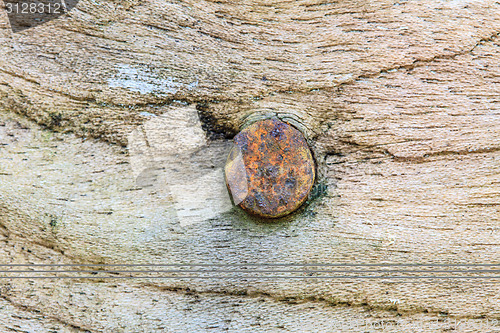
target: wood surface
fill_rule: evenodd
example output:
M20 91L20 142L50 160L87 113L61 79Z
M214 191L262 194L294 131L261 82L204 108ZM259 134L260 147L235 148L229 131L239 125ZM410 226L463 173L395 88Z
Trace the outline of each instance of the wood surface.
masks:
M0 263L35 264L181 264L324 263L351 264L500 264L500 3L493 1L241 1L80 1L75 9L55 21L13 34L4 11L0 10ZM42 280L0 279L0 329L23 332L79 331L104 332L198 331L273 332L351 332L355 331L488 332L500 327L500 284L483 280L402 281L303 279L207 279L191 280L127 279L78 279ZM307 206L290 217L270 224L252 219L231 205L223 181L223 168L232 137L246 123L273 115L288 121L306 133L318 165L317 193ZM418 324L417 328L388 326L352 328L349 324L360 322ZM469 325L457 325L453 320L466 320Z

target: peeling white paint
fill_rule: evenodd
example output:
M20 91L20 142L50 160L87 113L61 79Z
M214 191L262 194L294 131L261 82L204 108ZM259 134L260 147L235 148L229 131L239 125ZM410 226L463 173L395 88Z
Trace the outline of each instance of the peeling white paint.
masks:
M162 77L158 71L154 71L146 67L141 68L132 66L127 64L119 64L116 68L118 72L116 75L108 80L109 86L113 88L123 88L143 94L168 95L177 93L182 88L192 90L198 86L198 80L188 84L180 82L174 77Z

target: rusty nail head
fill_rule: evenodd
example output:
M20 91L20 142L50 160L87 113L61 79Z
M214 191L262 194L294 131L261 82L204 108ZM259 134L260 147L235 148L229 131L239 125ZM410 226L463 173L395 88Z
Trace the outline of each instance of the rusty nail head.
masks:
M225 168L225 174L226 184L234 203L249 213L264 218L277 218L290 214L301 206L306 200L314 184L315 178L315 163L310 149L302 133L294 127L277 119L266 119L252 124L235 136L234 145L231 150Z

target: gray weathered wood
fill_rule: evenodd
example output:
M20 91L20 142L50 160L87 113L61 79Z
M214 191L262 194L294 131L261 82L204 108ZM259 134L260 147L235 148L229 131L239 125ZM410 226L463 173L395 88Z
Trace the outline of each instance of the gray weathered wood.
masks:
M320 1L272 2L150 1L82 1L68 16L15 35L9 30L4 12L0 14L0 215L3 236L1 262L30 263L310 263L498 263L500 251L500 96L499 4L493 1L343 2L331 3ZM258 330L250 323L261 315L261 331L300 330L299 311L309 306L310 329L327 318L363 318L367 312L376 320L400 318L419 323L438 318L477 318L478 331L487 331L490 320L500 318L499 284L474 281L428 283L334 282L327 280L195 280L46 281L2 280L0 286L6 314L0 325L21 331L20 323L36 331L55 329L103 331L209 330L214 315L238 321L232 326L216 320L213 330ZM223 184L222 169L231 136L246 120L269 114L288 117L308 135L317 159L321 183L329 189L298 214L278 223L259 223L231 207ZM204 317L199 324L158 314L168 312L175 318ZM452 324L444 322L426 331L445 331ZM237 307L245 321L226 315ZM143 314L132 314L131 305L145 309ZM196 300L195 312L185 309ZM335 329L325 323L318 331Z

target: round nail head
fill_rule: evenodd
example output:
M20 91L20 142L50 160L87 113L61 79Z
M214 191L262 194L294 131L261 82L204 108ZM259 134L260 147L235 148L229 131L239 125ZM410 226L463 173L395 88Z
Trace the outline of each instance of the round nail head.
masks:
M234 145L231 150L225 168L225 174L226 184L234 203L249 213L264 218L278 218L289 214L296 210L306 201L315 181L315 163L310 149L302 133L291 125L276 119L267 119L251 124L234 137Z

